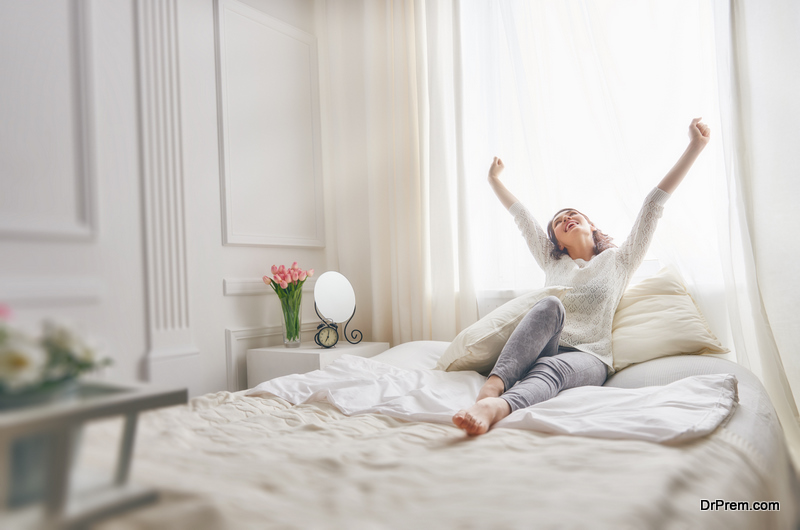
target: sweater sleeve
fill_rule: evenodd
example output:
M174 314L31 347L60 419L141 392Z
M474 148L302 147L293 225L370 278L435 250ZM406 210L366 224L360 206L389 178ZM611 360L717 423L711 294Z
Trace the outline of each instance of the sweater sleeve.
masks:
M513 217L533 256L542 269L547 269L550 264L554 262L551 252L552 245L546 233L526 207L520 202L516 202L509 208L509 212Z
M663 213L664 205L671 195L656 186L646 197L629 236L618 249L617 256L618 262L629 277L636 271L643 261L652 240L657 224Z

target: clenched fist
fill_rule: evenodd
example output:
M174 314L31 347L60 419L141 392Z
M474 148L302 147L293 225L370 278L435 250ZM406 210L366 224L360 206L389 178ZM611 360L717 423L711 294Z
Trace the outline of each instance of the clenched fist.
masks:
M500 173L504 170L504 166L502 160L495 156L493 162L489 170L489 179L495 179L499 178Z
M700 121L703 118L694 118L689 127L689 137L691 142L701 144L699 145L705 146L710 140L710 127Z

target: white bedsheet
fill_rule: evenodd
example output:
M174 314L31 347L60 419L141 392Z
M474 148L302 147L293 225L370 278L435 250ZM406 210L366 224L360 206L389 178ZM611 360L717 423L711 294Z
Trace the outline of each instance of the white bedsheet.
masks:
M600 438L640 440L663 443L680 443L704 436L712 432L730 416L738 401L737 380L734 374L709 374L687 377L667 385L638 388L583 387L567 389L552 399L515 412L492 427L524 429L556 434L567 434ZM451 372L405 369L357 356L345 355L322 370L277 378L259 385L246 394L252 396L271 394L295 404L325 400L347 415L378 413L404 420L451 424L453 414L474 402L485 378L476 372Z
M401 421L383 414L346 415L325 400L293 405L281 397L222 392L196 397L187 405L146 412L140 416L131 481L160 490L159 503L116 516L95 527L99 530L127 530L143 528L208 530L321 529L531 529L636 528L730 530L797 528L800 494L776 416L763 386L745 368L716 358L692 356L681 359L658 359L617 372L606 384L626 388L669 384L685 377L715 373L735 373L740 400L731 418L709 435L679 445L549 434L525 429L497 428L480 437L469 437L450 423ZM122 432L121 418L87 425L77 467L106 472L115 465ZM410 370L431 369L448 342L420 341L400 345L371 359ZM701 499L781 502L778 511L702 511Z

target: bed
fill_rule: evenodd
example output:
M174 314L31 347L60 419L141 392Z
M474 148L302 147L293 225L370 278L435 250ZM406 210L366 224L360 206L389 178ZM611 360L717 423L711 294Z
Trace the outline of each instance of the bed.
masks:
M160 489L159 502L100 522L97 528L298 528L378 529L383 528L633 528L781 529L797 527L800 487L790 462L776 415L762 385L752 373L730 361L706 355L678 356L650 360L616 373L605 386L628 388L665 384L695 374L734 373L738 380L739 405L726 422L709 435L681 445L548 434L528 430L495 428L480 437L468 437L453 425L404 421L382 414L346 415L324 400L295 405L273 395L247 396L245 391L211 393L191 400L189 405L155 411L142 416L137 441L132 481ZM417 341L399 345L373 358L377 362L408 369L432 369L449 342ZM110 422L88 426L80 461L82 466L108 466L113 462L118 425ZM768 501L780 503L780 510L752 511L710 509L718 501Z

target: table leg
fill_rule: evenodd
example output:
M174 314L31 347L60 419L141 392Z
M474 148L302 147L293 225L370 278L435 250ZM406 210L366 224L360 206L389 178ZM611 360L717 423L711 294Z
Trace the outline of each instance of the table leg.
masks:
M123 435L120 447L115 478L115 485L120 486L125 485L128 480L133 453L135 438L138 413L130 413L126 415Z
M60 517L64 512L69 493L69 482L72 463L73 446L75 442L75 427L66 427L52 433L50 452L51 457L48 474L48 494L46 510L49 517Z
M12 469L11 468L11 460L12 456L10 452L11 446L9 438L5 436L0 435L0 512L7 510L10 492L9 486Z

